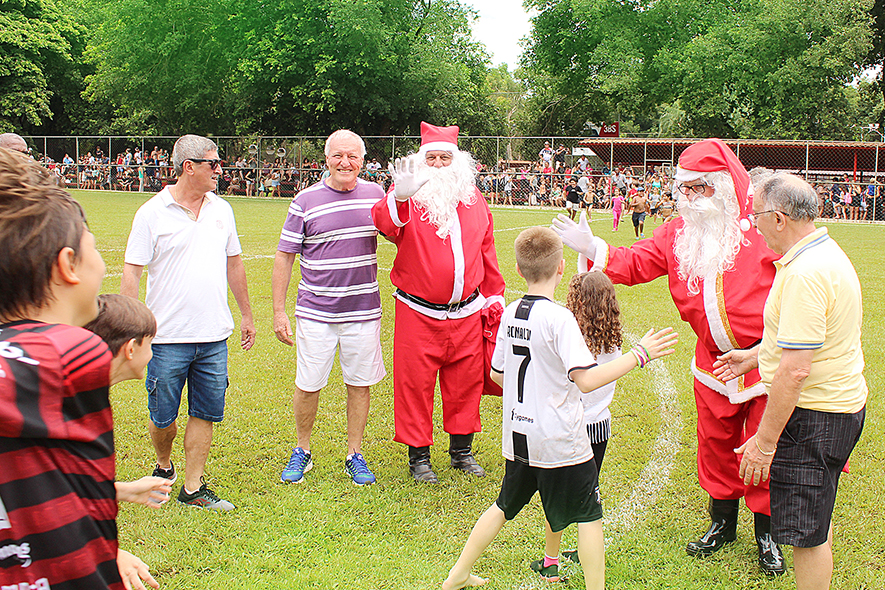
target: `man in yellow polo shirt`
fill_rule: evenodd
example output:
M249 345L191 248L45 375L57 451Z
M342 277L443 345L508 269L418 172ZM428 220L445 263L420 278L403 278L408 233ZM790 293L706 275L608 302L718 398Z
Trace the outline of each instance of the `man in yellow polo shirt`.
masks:
M721 356L716 374L725 381L757 365L770 397L757 432L735 451L743 454L739 473L746 483L755 485L771 476L772 534L776 542L794 546L794 566L798 590L829 588L832 571L832 515L840 472L859 438L864 420L867 387L862 372L864 365L861 341L862 302L860 284L850 259L828 235L826 228L815 228L814 221L818 214L817 193L803 180L790 174L777 174L765 180L755 193L752 220L770 248L783 257L775 262L777 272L764 308L764 330L761 345L752 351L734 351Z

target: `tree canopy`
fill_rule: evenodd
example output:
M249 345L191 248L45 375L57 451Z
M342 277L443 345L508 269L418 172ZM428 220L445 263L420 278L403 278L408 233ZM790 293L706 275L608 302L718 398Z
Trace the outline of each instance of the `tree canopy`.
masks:
M850 133L853 89L846 87L859 73L871 47L870 0L528 0L526 4L539 10L525 61L533 74L550 76L558 95L583 104L588 120L603 120L617 113L618 118L636 119L676 134L693 136L818 137L840 137Z
M53 117L53 112L61 116L65 108L64 99L77 94L82 83L78 61L85 45L85 29L75 22L74 18L53 0L0 0L0 131L38 127Z
M470 36L474 13L463 0L65 0L0 0L0 129L30 134L322 134L344 126L365 135L417 133L419 120L458 125L469 135L580 135L588 133L588 123L620 121L622 130L654 135L836 139L862 139L859 124L884 123L885 0L524 0L525 7L537 11L519 70L491 67L485 47Z
M455 121L476 133L487 131L486 53L470 36L470 12L454 0L280 0L270 3L247 0L113 0L94 0L101 16L87 54L97 70L88 79L88 96L93 100L107 100L117 105L117 119L127 128L162 133L200 132L231 133L254 131L265 133L324 132L336 127L349 127L363 134L388 134L414 130L423 118L444 124Z

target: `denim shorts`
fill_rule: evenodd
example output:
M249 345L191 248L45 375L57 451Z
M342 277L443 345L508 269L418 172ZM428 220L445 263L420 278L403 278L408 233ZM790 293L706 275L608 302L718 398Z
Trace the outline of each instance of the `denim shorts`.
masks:
M228 385L227 368L227 339L217 342L152 344L153 356L147 367L146 387L148 394L148 407L151 421L159 428L165 428L172 424L178 416L183 389L186 382L188 393L188 415L211 422L220 422L223 418L226 390Z

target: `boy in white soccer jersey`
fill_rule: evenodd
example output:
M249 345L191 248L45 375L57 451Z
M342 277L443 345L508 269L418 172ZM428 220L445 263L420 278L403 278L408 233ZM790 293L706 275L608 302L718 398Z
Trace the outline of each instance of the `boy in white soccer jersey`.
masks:
M534 227L521 232L515 242L517 270L527 281L526 295L506 308L501 321L492 362L491 378L503 387L503 454L507 460L505 474L498 500L478 519L460 556L442 586L444 590L452 590L485 584L486 580L470 573L471 567L507 521L512 519L530 500L536 491L540 494L546 517L553 531L557 533L573 522L578 524L578 551L587 589L604 589L604 552L597 470L590 441L585 428L581 392L589 392L624 375L636 366L672 352L677 336L669 327L653 335L650 330L633 350L604 365L597 365L571 312L553 301L554 291L563 275L562 241L550 228Z

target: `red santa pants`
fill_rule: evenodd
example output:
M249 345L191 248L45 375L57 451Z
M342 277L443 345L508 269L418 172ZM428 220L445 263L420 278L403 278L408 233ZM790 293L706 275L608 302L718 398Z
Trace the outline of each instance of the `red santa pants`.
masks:
M433 445L433 409L435 384L439 374L444 430L450 434L470 434L481 430L479 407L483 386L483 360L481 314L476 313L466 318L437 320L418 313L397 299L395 311L394 354L394 399L395 441L417 447Z
M759 396L741 404L731 404L727 397L695 381L694 387L698 416L697 426L698 446L697 460L699 484L712 498L720 500L745 498L746 504L752 512L770 515L769 481L762 482L757 486L744 484L739 477L740 456L733 452L750 436L756 432L767 402L767 396Z

